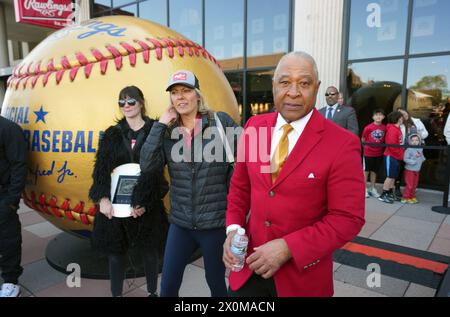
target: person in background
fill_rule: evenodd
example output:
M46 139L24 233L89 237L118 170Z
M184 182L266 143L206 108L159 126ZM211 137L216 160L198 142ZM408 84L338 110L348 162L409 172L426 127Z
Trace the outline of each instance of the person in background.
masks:
M380 196L375 187L378 172L383 163L383 156L384 148L365 145L364 148L365 172L365 180L367 180L370 175L370 183L371 185L369 189L366 188L366 198L370 197L379 198ZM386 135L386 127L383 123L385 116L383 109L378 109L373 112L373 123L364 128L362 136L362 142L369 144L384 144Z
M424 144L425 139L428 138L429 134L427 130L421 120L417 118L413 118L408 111L404 108L399 108L398 111L402 114L404 119L404 123L400 126L401 132L402 130L403 138L402 145L408 145L410 135L418 134L421 138L421 139ZM401 182L404 175L404 169L405 163L401 160L400 165L399 175L395 182L395 200L400 201L402 196L401 189Z
M27 172L27 145L21 128L16 124L0 116L0 265L1 275L4 282L1 289L0 297L18 297L21 293L21 288L17 282L23 271L21 265L22 245L21 224L17 212L21 198L21 194L25 187Z
M393 204L395 200L394 194L395 182L399 175L400 169L400 162L403 161L404 155L404 149L402 148L386 147L384 154L384 162L386 173L386 179L383 186L383 193L378 199L386 203ZM400 127L403 123L404 117L400 112L397 111L392 113L388 116L388 122L385 143L389 145L402 145L403 139L403 135Z
M327 88L325 95L328 106L321 109L319 111L326 119L330 120L345 129L357 135L359 134L359 127L355 110L351 107L341 105L338 101L339 99L339 90L335 87L332 86Z
M403 203L414 204L418 204L417 197L417 188L419 181L420 171L423 163L426 160L424 156L423 149L415 148L408 148L405 152L404 156L405 168L404 176L406 185L402 200L400 201ZM417 134L412 134L409 138L409 144L413 146L420 146L422 142L421 137Z
M149 297L157 297L157 280L159 272L160 255L163 251L167 233L168 223L162 199L168 191L168 184L164 177L162 168L151 172L141 172L133 191L131 199L132 212L129 218L114 218L114 211L111 200L111 173L115 168L125 164L133 163L138 164L140 157L140 150L155 121L147 117L145 106L146 102L142 91L138 87L132 86L123 88L119 94L118 105L124 117L115 125L107 128L100 142L93 173L93 183L89 192L90 199L99 205L100 211L95 218L92 236L92 244L94 249L108 256L112 297L122 297L123 284L125 277L126 261L129 250L133 248L138 250L143 259Z

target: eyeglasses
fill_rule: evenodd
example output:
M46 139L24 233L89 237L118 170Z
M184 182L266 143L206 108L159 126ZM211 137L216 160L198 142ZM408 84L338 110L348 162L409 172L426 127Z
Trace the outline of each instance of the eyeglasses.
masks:
M339 94L337 93L326 93L325 96L327 97L331 96L335 96Z
M123 100L125 99L120 99L118 102L119 107L124 107L128 102L128 105L133 106L135 106L137 102L135 99L131 99Z

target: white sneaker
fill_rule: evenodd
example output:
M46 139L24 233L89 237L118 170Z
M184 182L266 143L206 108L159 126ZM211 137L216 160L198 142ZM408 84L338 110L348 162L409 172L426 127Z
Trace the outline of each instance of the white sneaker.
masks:
M19 285L12 284L8 283L4 283L3 285L0 293L0 297L19 297L21 293L21 290Z
M366 188L365 195L365 197L368 198L370 197L369 192Z
M373 188L369 191L369 195L370 195L375 198L379 198L380 196L380 195L375 188Z

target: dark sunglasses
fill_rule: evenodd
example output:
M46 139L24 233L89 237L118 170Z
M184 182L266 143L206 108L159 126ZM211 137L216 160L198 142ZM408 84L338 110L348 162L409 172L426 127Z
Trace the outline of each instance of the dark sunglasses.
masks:
M127 99L129 100L120 99L118 102L119 107L124 107L128 102L128 105L133 106L135 106L137 102L135 99Z
M335 96L339 94L337 93L326 93L325 96L327 97L331 96Z

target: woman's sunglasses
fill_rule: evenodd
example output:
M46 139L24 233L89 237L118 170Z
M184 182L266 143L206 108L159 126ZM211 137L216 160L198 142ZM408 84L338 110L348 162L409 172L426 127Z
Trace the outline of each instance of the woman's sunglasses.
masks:
M124 107L128 102L128 105L133 106L135 106L137 102L135 99L127 99L129 100L120 99L118 102L119 107Z

